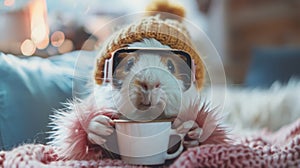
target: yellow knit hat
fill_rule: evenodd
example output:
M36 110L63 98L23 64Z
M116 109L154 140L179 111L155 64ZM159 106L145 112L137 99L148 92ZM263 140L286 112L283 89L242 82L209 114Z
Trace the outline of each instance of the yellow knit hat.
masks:
M168 45L170 48L175 49L182 50L189 53L195 64L195 70L196 86L199 90L202 86L204 81L205 73L204 66L199 54L191 40L191 39L187 30L181 21L184 16L184 8L180 6L171 4L169 1L160 1L162 0L153 2L149 5L147 10L154 11L149 13L156 16L147 16L143 18L139 21L131 24L115 33L102 47L97 60L95 72L95 80L98 85L102 84L104 75L104 70L105 60L111 58L111 53L116 50L120 48L127 47L130 43L141 41L146 38L151 38L155 39L164 45Z

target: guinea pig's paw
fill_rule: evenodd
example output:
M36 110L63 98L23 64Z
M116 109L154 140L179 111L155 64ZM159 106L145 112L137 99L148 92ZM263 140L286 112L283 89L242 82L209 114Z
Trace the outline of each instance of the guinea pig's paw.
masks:
M105 143L106 142L106 138L105 140L104 138L93 133L88 133L88 139L92 144L96 144L101 145Z
M196 128L199 127L197 123L195 121L191 120L183 122L178 128L177 126L176 130L177 132L183 134L183 133L187 133L187 132Z
M186 140L183 142L183 146L186 148L189 148L199 146L199 141L197 140Z
M184 140L183 145L187 148L197 146L199 145L199 140L201 136L203 131L195 121L191 120L190 120L181 124L176 130L177 132L182 134L186 134Z
M89 124L88 127L87 132L88 130L88 138L90 142L96 144L100 145L106 142L106 140L102 137L107 136L108 136L112 134L114 130L112 127L112 126L114 122L108 117L103 115L99 115L95 117L94 117Z

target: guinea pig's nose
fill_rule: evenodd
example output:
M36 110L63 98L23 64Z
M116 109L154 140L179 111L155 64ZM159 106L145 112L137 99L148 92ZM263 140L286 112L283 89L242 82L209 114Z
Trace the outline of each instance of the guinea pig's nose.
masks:
M160 88L160 83L156 83L155 86L155 88Z
M147 91L149 89L148 85L144 82L141 82L140 84L143 89Z

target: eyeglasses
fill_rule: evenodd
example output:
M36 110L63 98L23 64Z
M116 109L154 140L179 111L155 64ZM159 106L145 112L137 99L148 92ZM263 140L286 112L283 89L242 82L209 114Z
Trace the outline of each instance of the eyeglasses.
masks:
M195 74L194 76L195 69L194 62L191 57L187 52L179 50L164 48L136 48L128 47L126 48L122 48L115 51L111 54L111 58L105 61L104 72L104 81L107 83L111 83L114 87L119 88L121 87L122 83L126 76L130 71L133 66L139 61L141 55L151 56L152 55L160 56L161 61L176 78L182 80L185 90L190 89L191 83L195 81Z

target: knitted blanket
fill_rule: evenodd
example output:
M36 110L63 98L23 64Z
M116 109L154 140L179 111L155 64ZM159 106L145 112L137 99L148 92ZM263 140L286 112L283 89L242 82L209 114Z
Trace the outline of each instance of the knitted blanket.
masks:
M236 138L232 143L228 144L210 145L212 144L203 145L188 149L179 156L175 161L171 163L170 167L300 167L300 118L292 124L284 127L279 130L279 131L272 133L264 131L254 136L248 137ZM25 144L27 145L20 146L10 151L0 151L0 167L103 167L107 166L112 167L133 167L119 160L108 159L90 160L65 160L59 159L57 152L57 148L50 146L38 144Z

